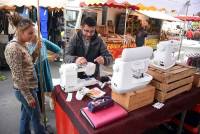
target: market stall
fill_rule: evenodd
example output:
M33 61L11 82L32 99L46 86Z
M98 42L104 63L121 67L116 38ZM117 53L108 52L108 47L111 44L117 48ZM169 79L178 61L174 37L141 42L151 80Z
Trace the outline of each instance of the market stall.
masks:
M106 14L102 17L106 18L105 20L105 24L103 25L99 25L97 26L97 30L101 35L104 41L107 45L108 50L111 52L114 58L118 58L120 56L123 49L124 48L131 47L135 47L135 43L129 32L130 31L126 31L127 27L126 29L127 22L126 24L127 14L128 10L136 10L140 9L136 6L130 3L126 2L118 3L117 1L113 0L108 0L108 1L100 3L94 3L90 4L90 3L87 4L83 2L79 5L83 6L81 7L88 6L88 8L99 7L99 8L106 7Z
M188 16L180 15L182 16L177 16L175 17L184 21L200 21L200 17L198 16Z
M195 105L195 104L200 102L200 97L199 99L200 92L199 88L194 88L190 91L177 96L173 98L166 102L164 107L160 109L159 110L154 108L150 105L148 105L142 108L129 112L128 117L126 117L116 122L114 122L101 128L95 129L93 129L87 121L81 116L80 111L81 108L86 106L90 99L86 98L85 98L81 101L74 99L75 97L75 93L73 93L73 98L71 102L66 102L67 94L59 87L61 86L56 86L54 92L55 99L56 103L55 105L57 133L60 134L65 134L70 132L72 134L84 133L85 134L101 134L99 133L108 134L112 133L119 134L129 134L130 132L139 133L145 132L145 131L158 125L168 120L175 115L181 112L189 109ZM109 87L106 87L107 96L108 94L109 96L111 91Z
M147 46L151 46L152 48L156 48L156 46L162 37L163 36L162 31L163 22L165 21L176 22L180 22L180 20L170 15L169 15L162 11L142 10L140 10L132 14L137 15L140 20L141 20L145 23L147 23L146 26L147 31L148 35L145 40L145 45Z
M107 44L108 48L115 58L119 57L123 48L125 48L123 45L125 41L123 40L125 40L124 36L116 36L119 35L131 35L128 37L132 37L132 43L129 43L128 46L135 47L135 39L137 31L139 31L140 27L144 27L148 35L145 39L145 45L150 46L154 48L156 48L156 44L161 40L166 40L165 34L163 33L161 29L163 24L163 21L167 21L180 22L180 20L169 15L164 12L167 11L163 8L159 9L155 7L152 6L148 7L143 6L145 5L139 4L136 6L141 7L141 10L128 10L128 12L125 10L127 6L132 4L127 4L127 2L116 4L116 2L112 4L113 0L102 3L97 3L89 4L88 3L89 7L96 6L94 7L108 6L107 11L106 17L108 22L110 22L110 26L109 24L107 24L101 28L105 30L100 30L101 35L103 35L108 38L104 38L104 39ZM109 34L114 34L112 33L118 34L112 36ZM109 39L108 33L112 38ZM112 39L112 42L108 41Z

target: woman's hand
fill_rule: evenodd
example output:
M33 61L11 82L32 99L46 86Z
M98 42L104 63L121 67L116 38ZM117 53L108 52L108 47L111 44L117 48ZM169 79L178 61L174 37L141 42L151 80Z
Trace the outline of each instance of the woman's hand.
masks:
M54 53L51 57L52 62L53 61L58 60L56 59L60 56L59 55L55 53L55 55Z
M34 97L31 97L30 101L29 99L27 103L28 103L28 104L31 108L35 108L36 106L36 101Z

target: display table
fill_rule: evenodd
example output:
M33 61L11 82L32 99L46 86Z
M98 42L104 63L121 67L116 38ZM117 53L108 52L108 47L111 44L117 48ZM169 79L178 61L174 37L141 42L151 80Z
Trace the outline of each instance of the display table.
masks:
M65 102L67 95L60 87L61 86L56 86L54 91L55 103L56 101L55 107L56 125L58 134L79 134L77 133L84 134L128 134L132 133L136 134L141 133L162 123L173 116L188 109L192 108L195 104L200 103L200 88L193 88L191 91L183 93L173 98L166 101L164 107L158 110L154 108L150 105L140 108L129 113L127 117L117 121L113 123L98 129L93 129L87 121L82 117L80 113L80 109L86 106L90 99L86 97L81 101L77 101L75 98L75 93L73 93L73 98L71 102ZM107 95L110 95L111 90L108 86L106 89Z

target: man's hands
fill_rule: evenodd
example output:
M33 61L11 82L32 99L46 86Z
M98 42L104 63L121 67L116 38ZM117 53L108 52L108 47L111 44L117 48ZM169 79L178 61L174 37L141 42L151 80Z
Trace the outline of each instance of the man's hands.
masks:
M99 64L104 64L104 58L101 56L97 57L95 60L94 58L94 62L97 62Z
M83 57L78 57L75 62L77 64L87 64L87 60Z
M75 62L77 64L87 64L87 60L83 57L78 57ZM94 62L98 63L99 64L104 64L104 58L101 56L97 57L95 60L94 58Z

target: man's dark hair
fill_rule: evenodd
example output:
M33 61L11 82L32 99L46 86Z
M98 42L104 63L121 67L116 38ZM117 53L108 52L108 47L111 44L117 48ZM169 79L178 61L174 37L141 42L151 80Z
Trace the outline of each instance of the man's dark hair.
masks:
M94 19L91 17L87 17L82 21L82 25L81 23L82 27L84 25L88 25L90 27L96 26L96 22L95 19Z

